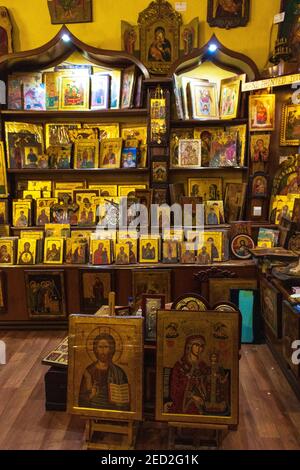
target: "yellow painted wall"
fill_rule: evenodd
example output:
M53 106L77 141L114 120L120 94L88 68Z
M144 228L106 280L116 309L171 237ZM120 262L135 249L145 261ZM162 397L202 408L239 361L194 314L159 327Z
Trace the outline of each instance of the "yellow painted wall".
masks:
M198 16L200 20L200 40L202 44L208 41L212 33L216 33L220 41L228 48L242 52L249 56L256 62L259 69L263 69L267 62L269 51L269 42L271 27L274 15L280 11L280 0L251 0L251 18L247 27L229 30L210 28L206 22L207 6L207 0L187 0L187 11L182 14L185 23ZM120 26L121 19L136 24L139 12L148 6L151 0L93 0L94 21L90 23L68 25L69 29L81 40L94 46L107 49L121 49ZM60 25L52 25L48 11L47 0L1 0L0 5L8 7L14 26L14 43L15 51L26 50L41 46L53 37L61 27ZM174 6L176 1L169 2Z

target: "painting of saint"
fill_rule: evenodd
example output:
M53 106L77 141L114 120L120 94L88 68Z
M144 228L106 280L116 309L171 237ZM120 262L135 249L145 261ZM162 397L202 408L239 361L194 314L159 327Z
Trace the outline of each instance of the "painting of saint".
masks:
M100 272L93 270L93 271L82 269L80 272L80 288L81 310L84 313L94 313L103 305L108 304L108 298L109 292L113 291L113 275L111 271Z
M249 251L249 249L254 249L255 245L254 242L250 236L246 235L238 235L232 240L231 247L233 253L237 258L247 260L245 259L250 259L252 255Z
M116 317L108 319L104 317L97 317L90 315L71 315L70 320L69 354L68 403L68 409L70 413L88 416L95 418L107 418L131 420L140 420L142 416L142 380L143 362L142 358L137 352L143 350L143 318Z
M252 188L252 196L266 196L267 194L267 181L265 176L257 176L253 179Z
M195 80L190 83L190 87L192 100L192 113L194 119L219 119L218 100L218 94L217 87L216 83L210 83L202 82Z
M227 29L242 26L246 26L249 20L250 6L250 0L208 0L208 14L207 16L209 25Z
M184 167L201 167L201 141L194 139L183 139L179 141L179 166Z
M57 261L58 262L60 261L61 253L61 247L57 247L57 244L53 242L52 246L47 248L46 255L46 260L49 262L53 262Z
M130 390L127 376L122 368L113 362L113 358L116 351L116 343L113 336L107 333L103 333L95 337L93 344L93 352L96 360L87 367L84 372L81 381L79 395L78 406L87 407L130 411ZM126 400L114 401L112 396L111 389L115 385L119 386L127 384L128 390L126 396Z
M93 264L97 265L108 264L110 263L110 246L106 243L110 241L106 240L98 241L94 240L93 243L93 249L97 244L97 248L93 251Z
M172 311L159 311L157 315L157 346L158 352L157 371L156 406L156 419L164 421L207 422L221 423L227 420L233 422L237 420L238 401L237 397L238 381L239 316L237 312L233 312L234 316L230 318L221 312L201 312L201 316L194 312ZM171 322L176 323L177 329L177 339L170 338L168 329ZM221 327L222 336L218 335Z
M64 276L63 272L57 271L45 271L41 272L35 271L25 271L25 279L27 295L27 306L30 317L46 317L50 318L65 317L66 311L64 287Z
M243 0L218 0L217 5L218 3L217 7L216 16L221 17L236 16L240 16L242 15L243 5Z
M264 95L250 95L249 100L250 127L250 131L265 130L274 130L275 120L275 94L266 94Z
M165 27L159 26L155 28L154 35L154 39L149 48L148 55L148 61L163 62L170 62L172 57L172 50L170 41L166 37Z
M12 264L13 262L13 245L12 241L5 243L4 244L2 239L2 243L0 245L0 264Z
M92 0L48 0L48 6L51 18L52 24L60 24L75 23L92 22Z
M18 264L22 265L33 264L35 263L35 250L36 240L25 241L21 239L20 238L18 242L19 246L18 259Z
M267 162L269 158L269 157L270 135L266 134L258 136L252 135L251 138L251 158L253 162Z

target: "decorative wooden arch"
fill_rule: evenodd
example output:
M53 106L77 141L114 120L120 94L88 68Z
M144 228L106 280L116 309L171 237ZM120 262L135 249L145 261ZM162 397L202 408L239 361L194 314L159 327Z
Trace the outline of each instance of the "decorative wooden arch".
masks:
M67 59L74 51L79 51L85 59L96 65L107 67L120 68L122 69L134 64L138 67L146 79L150 78L147 68L134 56L122 51L116 51L101 49L88 45L81 41L71 33L69 29L64 25L56 35L55 37L41 47L26 51L4 55L0 60L0 76L22 70L25 72L41 70L57 65ZM66 41L62 38L66 35L70 39Z
M229 49L224 46L218 39L214 33L210 40L205 45L198 49L196 49L189 55L175 62L171 69L171 74L181 74L199 66L199 64L207 61L211 62L221 68L239 74L246 74L248 82L249 81L257 80L260 76L258 68L252 59L245 55ZM215 45L217 50L213 51L210 50L211 45Z

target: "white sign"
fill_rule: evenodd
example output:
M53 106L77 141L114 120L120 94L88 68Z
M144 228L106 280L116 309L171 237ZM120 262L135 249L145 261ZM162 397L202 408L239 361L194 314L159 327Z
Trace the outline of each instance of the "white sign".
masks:
M261 207L257 207L257 206L253 208L253 216L258 217L260 217L262 214L262 209Z
M187 9L187 2L175 2L175 9L176 11L185 12Z
M6 345L4 341L0 340L0 364L6 364Z
M283 22L285 18L285 12L281 12L283 13L276 14L274 17L274 24L278 24Z

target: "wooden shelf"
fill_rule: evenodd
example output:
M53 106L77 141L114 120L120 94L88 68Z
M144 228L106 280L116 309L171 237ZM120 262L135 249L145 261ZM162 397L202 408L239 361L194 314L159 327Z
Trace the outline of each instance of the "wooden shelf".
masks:
M128 175L128 174L137 175L147 174L149 172L149 168L121 168L113 169L107 168L103 168L71 169L51 169L29 168L23 169L8 169L7 172L9 174L16 174L20 175L23 174L46 175L67 175L100 174L100 173L107 174L120 174L124 173Z
M93 119L106 118L111 118L116 119L119 117L147 117L148 110L145 108L136 108L132 109L117 109L97 110L73 111L75 110L65 111L38 111L34 110L30 111L22 110L2 110L0 113L7 120L11 118L13 120L21 119L23 120L31 118L43 120L53 119L53 118L62 120L67 119L72 119L74 122L77 119L85 119L89 118Z
M197 120L193 119L187 120L171 120L171 128L180 127L229 127L237 125L247 124L249 122L248 118L240 118L242 119L220 120Z
M200 171L237 171L247 171L249 167L234 167L226 166L224 167L209 167L189 168L184 168L180 167L176 168L170 168L169 171L170 173L175 172L189 172L194 173Z
M93 269L98 270L100 269L105 270L109 269L118 270L147 269L162 269L196 268L194 269L200 268L223 267L228 268L252 266L255 266L255 260L228 260L230 261L218 262L207 265L195 264L183 264L179 263L169 264L165 263L145 264L139 264L118 265L114 264L106 265L78 264L46 264L24 265L12 265L0 264L1 269L7 268L10 269L43 269L47 270L56 269Z

